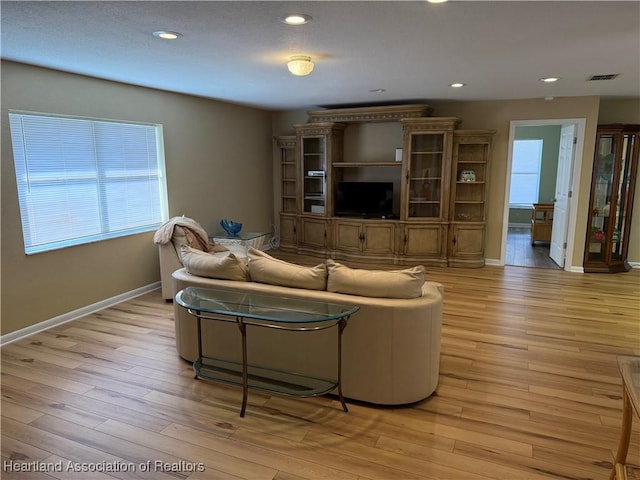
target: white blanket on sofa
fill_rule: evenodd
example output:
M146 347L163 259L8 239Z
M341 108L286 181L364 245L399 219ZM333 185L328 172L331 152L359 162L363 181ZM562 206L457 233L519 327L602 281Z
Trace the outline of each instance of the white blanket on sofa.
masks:
M179 226L183 228L187 237L190 246L206 252L209 252L209 242L207 233L199 223L190 218L182 216L178 216L170 219L157 230L154 235L153 240L155 244L166 244L171 242L175 226Z

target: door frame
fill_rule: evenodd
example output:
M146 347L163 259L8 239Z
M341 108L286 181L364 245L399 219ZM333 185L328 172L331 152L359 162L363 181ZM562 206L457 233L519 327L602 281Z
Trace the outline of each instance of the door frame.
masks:
M571 199L567 222L568 226L567 241L564 270L576 272L582 272L582 265L572 265L576 231L577 208L578 204L580 180L585 138L586 118L572 118L568 119L510 120L507 164L505 186L502 239L500 258L500 265L504 266L506 262L506 252L509 215L509 204L513 156L513 145L515 138L516 128L528 126L544 126L555 125L562 126L572 124L576 126L576 141L571 170L572 178L570 187L571 193Z

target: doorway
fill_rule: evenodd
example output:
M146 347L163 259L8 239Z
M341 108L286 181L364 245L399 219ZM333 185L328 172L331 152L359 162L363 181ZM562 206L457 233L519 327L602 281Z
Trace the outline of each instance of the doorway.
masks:
M556 120L522 120L510 122L510 129L505 199L501 253L501 265L530 266L572 270L571 260L575 238L575 226L577 202L571 201L578 196L580 172L586 119L558 119ZM539 172L539 189L536 203L548 204L554 209L552 234L548 242L532 242L531 230L532 216L532 205L515 205L510 203L514 162L514 146L517 140L547 138L547 151Z

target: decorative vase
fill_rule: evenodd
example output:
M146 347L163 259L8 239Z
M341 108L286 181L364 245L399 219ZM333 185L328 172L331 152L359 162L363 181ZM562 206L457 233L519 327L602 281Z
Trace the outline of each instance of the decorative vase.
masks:
M475 171L471 170L463 170L462 172L461 170L459 177L460 181L465 182L475 182L476 180L476 176Z
M238 236L242 228L242 223L240 223L225 219L221 219L220 224L221 226L228 236L233 237Z

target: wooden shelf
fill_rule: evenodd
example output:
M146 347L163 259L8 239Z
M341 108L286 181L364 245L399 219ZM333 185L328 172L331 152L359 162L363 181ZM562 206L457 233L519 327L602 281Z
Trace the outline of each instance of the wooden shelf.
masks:
M332 164L333 167L340 168L348 168L371 167L402 167L402 162L391 161L389 162L336 162Z

